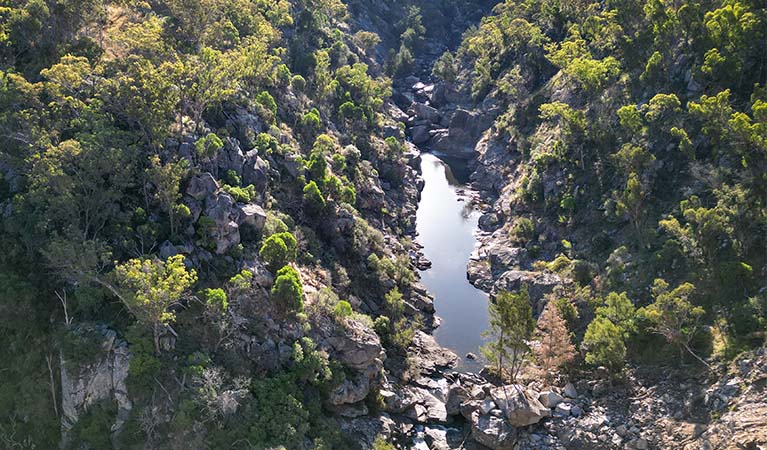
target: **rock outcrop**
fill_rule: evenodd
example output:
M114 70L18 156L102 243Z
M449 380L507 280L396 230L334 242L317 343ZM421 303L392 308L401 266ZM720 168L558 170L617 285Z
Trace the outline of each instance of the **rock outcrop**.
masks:
M95 336L101 338L101 352L96 355L89 355L91 362L81 365L69 360L62 353L61 360L61 398L62 416L61 420L62 440L66 443L69 437L69 432L91 406L101 401L114 401L117 407L117 413L112 430L114 437L121 432L132 411L132 403L129 397L126 384L131 356L126 342L118 338L115 331L100 326L93 329L84 327L72 333L87 333L90 337Z

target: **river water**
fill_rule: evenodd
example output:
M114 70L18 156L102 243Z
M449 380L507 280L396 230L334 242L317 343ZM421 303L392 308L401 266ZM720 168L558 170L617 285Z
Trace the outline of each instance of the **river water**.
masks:
M422 153L421 169L425 184L417 212L418 241L423 247L424 254L433 264L431 268L421 272L422 282L435 297L436 314L442 319L442 324L433 334L441 345L454 351L461 359L458 369L467 370L480 370L482 361L465 359L466 354L470 352L480 357L479 348L483 343L481 333L487 329L488 323L487 305L489 300L487 294L471 285L466 277L466 266L476 242L474 234L477 228L479 212L473 209L457 191L467 184L469 173L465 161Z

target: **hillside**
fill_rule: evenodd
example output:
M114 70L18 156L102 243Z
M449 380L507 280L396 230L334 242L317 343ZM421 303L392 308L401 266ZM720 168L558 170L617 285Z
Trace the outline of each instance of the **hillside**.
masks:
M11 0L0 3L0 334L0 449L459 449L758 448L765 446L767 275L767 14L759 1L711 0L692 2L649 0L568 1L168 0L136 1ZM482 355L457 355L431 335L441 322L439 303L419 280L429 266L415 227L423 187L421 151L469 162L471 184L459 188L467 208L481 211L474 253L466 263L468 281L490 295L490 329ZM470 358L486 368L475 374L460 364Z

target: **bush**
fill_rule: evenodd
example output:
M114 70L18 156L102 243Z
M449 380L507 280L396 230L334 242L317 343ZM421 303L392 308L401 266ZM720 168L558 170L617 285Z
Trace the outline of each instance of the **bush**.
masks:
M277 105L274 99L270 93L266 91L263 91L257 95L255 99L257 103L263 107L270 115L267 119L272 123L276 122L277 112Z
M587 349L586 358L586 363L596 366L604 366L614 373L622 369L625 362L626 354L626 348L621 329L608 319L604 317L598 316L589 325L586 331L582 346Z
M336 304L333 310L333 313L336 319L340 320L345 319L349 317L353 314L353 310L349 302L342 300Z
M206 136L195 141L195 149L199 157L204 157L210 159L214 158L219 150L224 147L223 141L214 133L210 133Z
M305 206L311 214L317 215L322 212L326 205L326 201L319 189L315 181L311 181L303 188L303 201Z
M257 195L255 188L252 184L245 187L234 186L227 184L222 185L222 190L232 196L232 197L236 202L245 203L249 203L255 199Z
M207 288L201 291L199 294L200 299L204 302L207 307L216 312L221 314L225 313L228 308L228 303L227 296L223 289L218 288L214 289Z
M259 252L260 257L264 260L272 271L275 272L282 268L288 263L295 260L297 248L297 242L295 237L289 232L281 232L272 235L265 239Z
M310 139L317 134L321 130L322 124L320 115L319 111L315 108L306 113L302 116L299 124L300 130L305 139Z
M277 272L277 276L271 291L272 299L286 308L291 311L299 312L303 311L303 287L298 272L290 266L285 266Z
M292 89L296 92L304 92L306 87L306 81L304 77L300 75L294 75L291 80L291 85Z
M259 133L256 138L255 147L258 151L259 155L266 156L278 150L278 141L274 137L267 133Z
M534 238L535 226L531 219L524 217L520 217L515 220L510 232L510 236L513 242L520 243L525 243Z

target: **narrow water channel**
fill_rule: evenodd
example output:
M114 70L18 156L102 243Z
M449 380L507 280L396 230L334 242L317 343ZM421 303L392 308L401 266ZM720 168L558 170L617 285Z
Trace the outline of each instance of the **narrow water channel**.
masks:
M479 215L457 192L467 184L469 172L465 161L435 156L434 154L423 153L421 167L425 185L417 212L417 222L418 240L423 247L424 254L433 264L431 268L421 272L422 282L435 297L436 314L442 319L442 324L433 334L441 345L454 351L461 359L458 370L480 370L482 361L466 359L467 353L474 353L480 359L479 348L483 343L481 333L488 328L487 294L473 287L466 277L466 266L475 245L475 236Z

